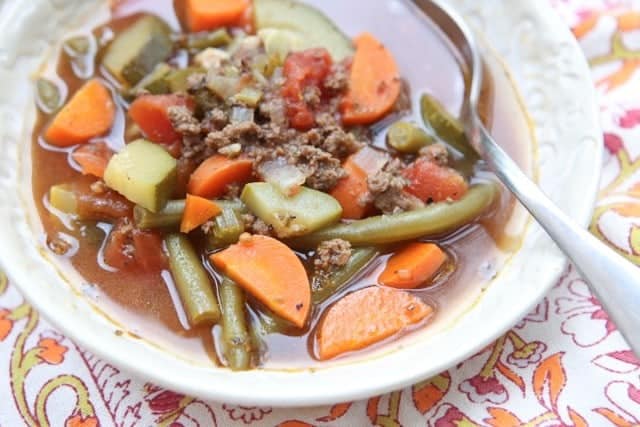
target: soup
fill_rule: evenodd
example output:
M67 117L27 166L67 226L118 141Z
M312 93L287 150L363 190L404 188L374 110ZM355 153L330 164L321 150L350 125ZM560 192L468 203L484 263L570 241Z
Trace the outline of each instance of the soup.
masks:
M230 1L228 10L200 10L190 2L121 0L112 5L112 17L104 25L67 39L53 75L43 76L38 83L39 118L33 133L34 194L51 250L85 279L85 289L100 307L128 331L191 359L236 369L309 367L379 349L458 312L462 297L486 286L518 244L517 234L505 232L516 204L494 181L466 141L457 120L448 111L458 111L464 95L465 73L439 34L415 15L404 16L414 39L420 35L420 48L404 43L410 34L375 27L381 16L362 14L355 24L344 4L321 2L323 11L289 0ZM489 67L493 78L484 85L482 114L495 136L522 163L526 163L528 129L513 117L513 93L500 89L510 84L497 67ZM420 60L419 51L428 52L429 60Z

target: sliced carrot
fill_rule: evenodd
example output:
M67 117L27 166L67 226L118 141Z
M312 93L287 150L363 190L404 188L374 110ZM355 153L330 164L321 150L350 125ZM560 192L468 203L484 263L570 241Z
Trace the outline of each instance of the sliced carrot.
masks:
M194 32L210 30L216 28L235 24L241 21L246 10L251 3L247 0L187 0L186 5L186 12L187 22L190 30Z
M180 230L183 233L188 233L205 223L222 212L221 208L216 203L204 198L187 194L186 199L185 208L183 214Z
M206 198L215 198L223 195L229 185L235 183L245 183L249 181L253 173L253 161L244 159L232 159L222 156L213 156L201 164L193 173L189 181L187 189L190 194Z
M81 167L83 175L92 175L102 179L103 176L109 161L114 154L114 153L105 142L98 142L96 143L88 144L78 147L72 154L72 158Z
M351 157L342 165L347 175L342 179L338 183L331 192L331 196L339 202L343 209L343 219L350 219L355 220L364 218L371 207L364 200L368 192L367 173L363 170L354 162L353 157Z
M392 54L372 35L366 32L355 39L356 50L351 69L349 90L342 104L343 124L350 125L370 124L380 119L390 111L399 97L401 90L401 83L398 66Z
M110 92L98 79L92 79L82 86L57 115L45 133L45 139L53 145L60 147L67 147L86 142L95 137L103 135L110 129L114 122L116 109Z
M423 285L437 273L448 259L447 254L435 244L427 243L412 243L392 256L388 262L386 268L379 277L379 283L383 285L401 289L414 289Z
M466 194L469 188L468 184L462 175L454 169L442 166L423 158L417 160L405 170L403 175L408 179L410 183L406 189L407 192L428 203L433 202L439 202L449 200L458 200Z
M172 95L144 95L137 98L131 105L129 111L129 115L138 126L146 137L153 142L163 144L171 144L181 140L181 135L174 129L168 113L168 109L173 106L181 106L193 109L193 103L190 98L180 95L170 94Z
M347 295L329 308L321 322L316 338L318 346L318 355L321 360L327 360L342 354L362 349L399 333L409 326L419 323L433 313L433 309L418 298L407 292L378 287L370 287Z
M279 316L300 328L304 327L310 311L311 303L310 283L305 269L301 261L291 249L278 240L269 237L257 236L243 236L239 243L211 256L211 260L214 265Z

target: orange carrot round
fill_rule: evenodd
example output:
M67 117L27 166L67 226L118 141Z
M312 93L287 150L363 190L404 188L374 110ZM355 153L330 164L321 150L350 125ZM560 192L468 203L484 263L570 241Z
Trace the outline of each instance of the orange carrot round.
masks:
M311 303L311 294L310 283L305 269L301 261L291 249L281 242L270 237L244 235L238 243L221 252L211 255L210 259L216 267L260 301L276 314L300 328L304 327L310 311Z
M187 0L186 5L186 15L188 25L191 31L196 32L210 30L216 28L235 24L239 23L243 20L243 16L250 4L248 0Z
M363 349L401 332L406 328L422 321L433 313L433 309L421 300L407 292L378 287L370 287L355 292L346 296L329 308L321 322L316 338L318 351L318 357L322 360L327 360L345 353Z
M244 159L232 159L222 156L213 156L201 164L193 173L189 181L187 189L190 194L206 198L215 198L223 195L230 184L237 183L245 183L249 181L253 173L253 161Z
M114 122L116 109L110 92L98 79L92 79L79 89L71 99L55 117L45 134L45 138L50 144L60 147L67 147L86 142L95 137L103 135L108 132Z
M204 198L187 194L186 198L185 207L181 223L180 230L183 233L188 233L205 223L222 212L221 208L214 202Z
M378 280L380 284L401 289L414 289L423 285L437 273L447 260L447 254L435 244L427 243L412 243L400 251L394 254L389 260L386 268L380 276Z
M379 120L391 110L400 95L401 89L401 83L398 66L392 54L372 35L367 32L355 39L356 51L352 64L348 92L342 103L342 117L345 125L363 125L370 124Z

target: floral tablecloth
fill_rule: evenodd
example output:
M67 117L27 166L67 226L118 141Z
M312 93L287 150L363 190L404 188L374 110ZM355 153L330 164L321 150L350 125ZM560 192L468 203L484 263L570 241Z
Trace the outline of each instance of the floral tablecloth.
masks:
M600 426L632 427L640 425L640 363L574 269L570 267L548 296L510 332L465 362L429 380L400 391L363 401L308 409L282 409L242 407L204 401L165 390L129 376L83 350L51 328L23 299L16 289L0 275L0 383L0 427L37 426L95 427L100 426L268 426L291 427L324 426L427 426L431 427ZM591 63L593 76L599 91L606 152L600 199L592 224L592 231L640 265L640 2L608 0L550 0L573 30Z

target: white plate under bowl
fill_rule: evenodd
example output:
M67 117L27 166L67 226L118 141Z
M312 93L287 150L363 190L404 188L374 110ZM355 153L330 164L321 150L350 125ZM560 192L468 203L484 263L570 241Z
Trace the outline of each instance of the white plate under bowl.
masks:
M239 373L191 363L144 341L114 334L118 327L97 312L77 289L78 283L65 282L47 257L31 192L30 134L35 116L32 78L52 49L66 34L95 14L96 7L106 14L108 2L99 0L5 0L0 2L0 208L0 263L27 299L53 324L84 347L121 368L171 389L208 399L248 405L295 406L326 404L363 398L400 388L439 373L466 358L498 337L523 317L553 285L564 268L564 260L547 236L536 225L529 227L522 247L469 312L442 332L414 339L383 354L335 364L325 369L292 371L255 371ZM522 94L526 107L534 121L539 150L537 160L541 184L557 203L579 223L586 224L591 214L597 188L602 149L595 98L587 65L573 36L544 1L478 0L450 0L452 4L505 60ZM400 0L376 0L368 3L370 8L388 8L389 23L374 31L392 31L406 19L407 9ZM323 0L316 4L329 4L338 0Z

